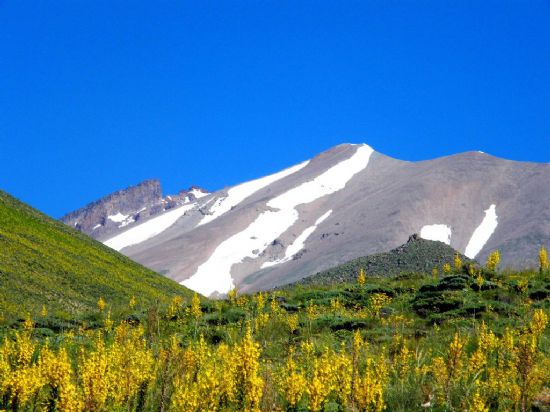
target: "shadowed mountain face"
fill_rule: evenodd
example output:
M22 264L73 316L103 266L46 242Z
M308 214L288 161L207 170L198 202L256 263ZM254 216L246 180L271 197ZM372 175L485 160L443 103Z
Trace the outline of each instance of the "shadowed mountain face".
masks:
M265 289L295 281L359 257L389 250L403 244L411 233L419 233L423 238L443 241L467 256L483 263L491 250L501 250L503 266L523 267L536 264L538 247L550 242L550 164L523 163L499 159L480 152L470 152L422 162L404 162L374 152L368 145L340 145L304 163L266 177L181 203L172 208L116 228L107 235L85 231L135 260L206 295L223 294L235 286L244 291Z

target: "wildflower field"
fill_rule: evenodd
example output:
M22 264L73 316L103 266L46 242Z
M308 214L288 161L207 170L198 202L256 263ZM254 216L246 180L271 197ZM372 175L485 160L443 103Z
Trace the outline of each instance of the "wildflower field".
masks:
M550 334L547 326L550 309L550 274L542 253L540 271L506 272L498 271L498 255L493 254L485 268L462 265L461 261L449 262L442 273L421 274L407 273L392 277L367 277L360 271L355 282L343 284L300 285L247 296L233 290L224 301L174 295L170 305L144 306L137 296L128 301L125 309L114 312L108 299L98 299L97 308L73 323L51 317L46 304L38 313L22 314L21 321L2 324L0 350L0 409L14 411L344 411L513 411L546 410L550 407Z

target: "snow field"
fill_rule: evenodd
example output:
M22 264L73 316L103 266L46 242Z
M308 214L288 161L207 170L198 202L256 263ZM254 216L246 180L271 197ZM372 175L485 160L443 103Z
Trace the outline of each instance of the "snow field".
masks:
M209 222L228 212L233 207L237 205L250 196L259 190L271 184L304 168L310 161L306 161L299 164L274 174L250 181L236 186L229 189L226 197L217 199L215 204L210 209L211 214L204 216L197 226L200 226Z
M196 202L188 205L184 205L164 213L117 235L103 242L106 245L118 251L126 247L140 243L157 235L170 227L182 216L188 211L196 207Z
M118 212L117 214L113 215L109 215L107 218L112 221L116 223L121 223L125 221L128 217L128 215L123 215L122 213Z
M298 219L298 211L294 208L301 204L309 203L319 198L333 193L344 188L347 183L353 176L367 167L373 149L367 145L359 145L355 153L349 158L332 167L310 181L301 184L270 200L266 205L277 210L263 212L247 228L223 241L214 251L207 261L199 266L195 274L181 283L186 286L206 296L210 295L215 292L228 293L234 286L230 271L233 265L241 262L246 258L255 258L254 250L264 251L269 244L293 225ZM234 198L240 198L252 189L239 189L240 196ZM294 167L303 168L307 163ZM261 186L266 187L265 180ZM226 206L222 210L230 210Z
M492 235L498 224L498 217L496 213L496 204L491 204L489 208L485 212L485 216L479 226L474 231L465 250L465 255L469 258L474 259L481 250Z
M193 194L197 200L203 197L208 196L209 194L208 192L204 192L200 190L196 189L192 189L189 193Z
M264 262L261 267L262 269L268 267L283 263L291 260L294 255L304 248L305 242L314 232L319 224L320 224L329 217L333 210L329 210L319 218L316 221L314 225L310 226L303 231L294 241L294 242L287 247L284 258L273 261Z
M420 237L427 240L438 241L445 243L450 246L452 232L450 227L446 225L442 224L433 224L431 225L427 225L423 226L420 232Z

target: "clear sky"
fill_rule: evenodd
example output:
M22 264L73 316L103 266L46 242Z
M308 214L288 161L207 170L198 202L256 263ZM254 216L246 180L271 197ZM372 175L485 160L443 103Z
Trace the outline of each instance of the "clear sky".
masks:
M536 1L440 1L258 1L64 1L0 0L0 187L56 218L108 193L148 178L160 178L167 194L196 184L212 190L277 171L343 142L368 143L378 151L400 159L419 160L470 150L481 150L494 155L517 160L550 162L550 1Z

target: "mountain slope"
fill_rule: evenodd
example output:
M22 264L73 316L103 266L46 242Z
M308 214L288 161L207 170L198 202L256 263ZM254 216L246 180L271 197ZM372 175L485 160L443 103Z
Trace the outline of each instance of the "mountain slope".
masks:
M110 238L101 240L135 260L206 295L223 294L235 286L244 291L266 289L292 282L359 257L390 250L404 243L411 233L419 233L423 238L442 241L464 254L483 263L491 250L500 249L503 266L524 267L537 265L537 252L542 244L550 245L550 165L509 161L478 152L469 152L421 162L408 162L391 158L375 151L367 145L344 144L335 147L307 161L274 174L216 192L119 229Z
M98 300L101 296L113 311L126 306L133 295L140 304L151 305L158 301L167 302L174 294L185 295L190 291L175 282L149 270L107 247L22 203L4 192L0 191L0 291L0 317L8 320L28 314L37 315L44 304L52 317L70 318L95 309Z
M330 284L356 281L360 269L364 269L366 276L390 276L404 273L431 274L433 268L437 268L439 273L443 273L443 265L448 263L452 266L456 252L454 249L442 242L422 239L415 234L410 236L406 243L390 251L357 258L335 267L302 279L298 283L309 284ZM463 255L459 255L463 264L473 263L474 262Z

